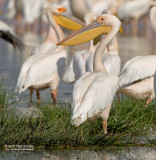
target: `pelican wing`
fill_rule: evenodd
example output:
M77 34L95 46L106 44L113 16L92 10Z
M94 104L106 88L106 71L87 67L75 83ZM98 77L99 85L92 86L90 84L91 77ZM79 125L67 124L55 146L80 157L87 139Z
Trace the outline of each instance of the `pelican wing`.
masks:
M87 52L87 50L83 50L85 51L79 51L74 54L73 59L73 69L75 74L75 78L76 80L80 77L85 73L85 61L86 61L84 57L83 58L83 54L86 54Z
M108 74L112 74L113 73L119 75L121 66L121 60L119 56L117 55L104 54L102 58L103 62L104 65L108 73Z
M120 74L119 81L120 86L121 86L133 83L134 82L154 75L156 70L156 56L154 55L149 55L147 56L138 56L131 59L126 62L122 69Z
M27 72L23 86L21 86L21 92L25 91L25 90L31 86L42 85L40 86L50 83L52 78L53 78L53 75L58 73L60 75L62 74L63 70L65 64L66 52L65 50L61 50L54 53L48 53L41 56L32 63L29 68Z
M51 42L45 42L47 43L42 43L37 45L34 47L33 48L31 54L32 55L43 53L52 51L56 49L57 47L55 46L57 45Z
M16 47L21 50L25 49L24 48L24 45L21 39L16 34L12 29L12 28L9 27L5 22L1 21L0 22L0 37L6 41L7 41L12 44L16 49Z
M77 110L80 105L82 100L83 100L83 97L88 88L92 82L96 75L97 74L91 74L88 72L83 75L76 81L74 85L73 96L73 101L72 108L74 108L74 110Z
M23 92L23 86L25 85L27 77L28 74L32 65L40 59L45 56L45 53L40 53L42 54L36 54L34 55L29 57L23 64L21 68L20 73L18 79L17 85L17 89L19 92L19 93ZM50 55L52 53L50 52L49 52ZM46 54L48 57L48 53Z
M62 79L64 83L70 83L75 82L75 76L73 68L73 58L72 58L69 63L70 64L66 64L65 71L63 74L63 75Z
M86 67L86 71L91 72L89 73L93 73L93 61L94 53L91 53L89 57L87 58L85 66Z
M73 94L74 92L73 102L73 113L72 117L73 123L77 126L78 126L82 123L88 119L86 118L91 118L95 116L96 115L97 116L111 103L112 103L114 96L118 88L118 78L115 74L107 75L104 73L94 73L92 74L87 75L81 80L79 80L79 81L74 88ZM79 99L74 99L75 98L75 91L78 95L79 93ZM88 86L84 85L84 80L85 82L89 81L89 82ZM82 93L82 90L79 88L83 88L84 89Z

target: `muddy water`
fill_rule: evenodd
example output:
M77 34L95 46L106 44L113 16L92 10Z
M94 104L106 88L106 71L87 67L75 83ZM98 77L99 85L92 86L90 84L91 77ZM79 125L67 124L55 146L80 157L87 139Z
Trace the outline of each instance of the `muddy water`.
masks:
M1 151L0 154L0 160L45 160L133 160L155 160L156 158L156 148L144 147L135 147L131 148L113 148L102 150L62 150L42 151Z

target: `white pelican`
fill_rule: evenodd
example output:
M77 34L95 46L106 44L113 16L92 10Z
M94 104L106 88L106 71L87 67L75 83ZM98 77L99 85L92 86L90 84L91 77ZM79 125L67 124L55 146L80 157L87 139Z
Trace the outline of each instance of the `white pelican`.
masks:
M23 5L22 5L24 0L10 0L7 2L7 6L6 17L10 19L16 18L17 22L15 25L16 25L15 30L16 33L21 34L23 31L23 27L21 21L22 23L23 13Z
M62 34L64 33L61 33L62 31L57 31L57 26L55 26L54 19L52 17L51 12L48 12L48 10L50 10L55 14L57 15L58 14L58 10L57 9L61 6L58 6L54 4L55 5L50 5L46 8L45 9L42 13L43 15L45 12L48 21L49 23L49 28L47 33L43 41L39 44L33 47L31 54L31 55L38 54L54 50L55 48L56 50L56 44L58 41L57 36L61 36L61 35L57 35L58 32L61 32L59 33ZM66 11L66 8L62 8L62 12ZM58 23L58 24L62 25L59 23Z
M133 20L132 22L133 28L132 26L133 30L133 34L137 34L138 32L138 22L141 17L145 17L148 13L150 9L152 6L156 6L156 1L154 0L135 0L127 2L126 2L121 5L120 6L118 9L117 14L120 20Z
M72 117L72 123L78 126L84 122L88 119L91 119L101 117L103 120L103 125L105 135L107 132L107 121L111 107L112 102L115 94L118 88L118 75L116 74L108 74L102 62L102 56L108 44L116 34L118 31L121 23L116 17L111 15L104 14L97 19L97 20L90 24L85 27L82 28L59 43L57 44L68 45L74 45L86 42L104 33L109 32L105 37L104 35L100 41L100 43L95 52L93 73L89 73L89 72L86 73L77 80L74 86L73 95L73 102L72 106L73 110Z
M118 93L121 93L131 98L142 100L146 100L146 104L145 107L147 107L152 101L155 97L156 89L155 90L156 83L155 83L156 61L156 55L149 55L145 56L140 56L134 57L126 62L123 67L121 71L119 79L119 83L121 88L118 91ZM151 10L150 17L151 23L154 30L154 24L152 24L154 20L154 11L156 14L156 7L153 7Z
M105 53L102 58L103 64L105 67L108 73L108 74L115 73L113 74L118 74L120 73L121 61L120 56L119 58L118 47L118 43L117 38L115 35L109 44L108 43L108 48L104 51ZM92 52L89 56L86 61L86 71L90 71L88 72L93 73L93 62L94 52ZM110 11L103 11L104 14L111 14ZM121 26L119 32L122 32L122 28Z
M121 5L118 10L118 16L121 20L128 19L134 19L139 20L139 18L142 18L140 17L146 15L148 11L149 11L151 6L156 5L156 4L155 0L133 0L135 1L126 2Z
M5 9L7 9L6 13L6 17L10 19L14 18L15 17L18 19L16 20L21 20L22 14L22 1L24 0L9 0L7 3L7 8Z
M33 23L40 15L41 11L43 10L44 4L47 0L34 0L36 1L32 0L22 0L23 14L23 18L24 22L28 23L29 24Z
M19 91L19 93L21 93L27 89L30 89L30 101L32 101L32 95L33 89L36 90L38 102L40 101L40 99L39 90L51 87L51 92L52 98L54 103L56 103L57 94L57 90L60 80L60 76L63 71L66 57L66 51L64 47L58 47L58 48L52 51L47 52L34 55L29 57L23 65L21 69L20 74L18 80L17 87ZM59 40L63 38L63 32L58 24L60 24L65 27L69 29L75 30L82 27L84 23L82 23L74 17L73 17L69 14L65 12L67 10L63 7L55 4L53 6L47 9L51 15L51 22Z
M104 10L109 10L114 12L111 14L116 14L117 10L116 12L118 5L118 4L117 0L108 0L110 1L106 0L94 0L93 5L92 3L91 11L99 15L101 15Z
M83 20L84 16L89 12L89 8L87 7L86 2L85 0L70 0L70 5L72 13L72 14L82 20Z
M156 7L152 7L150 11L150 21L153 29L156 33Z
M104 10L112 9L110 8L112 7L116 7L117 9L117 4L119 4L115 1L117 0L108 0L110 1L106 0L70 0L70 4L73 15L81 19L82 21L84 17L87 13L92 12L98 15L100 14L101 15Z
M58 37L57 33L58 33L62 34L62 35L59 36L63 36L62 30L61 32L60 28L59 30L58 28L53 21L55 20L57 24L58 24L66 28L69 28L68 25L69 22L64 23L60 22L62 21L61 17L57 17L57 20L54 15L56 14L57 16L57 11L58 13L56 6L58 5L54 4L52 5L50 5L46 8L45 9L42 13L42 14L45 13L49 23L50 24L49 29L45 38L41 44L36 45L33 49L31 53L31 55L32 55L45 52L51 51L55 49L56 49L56 44L58 41L57 37ZM53 17L53 19L50 12L46 12L49 10L52 10L54 14ZM70 23L70 28L72 31L72 25L73 25L71 21ZM67 9L65 8L66 7L62 8L62 12L63 12ZM85 25L80 21L78 22L83 25ZM73 31L75 28L75 26L73 26ZM74 17L72 17L73 19L74 21ZM75 20L78 21L78 19ZM67 14L66 16L68 16ZM61 37L60 38L61 40Z
M131 59L126 62L123 67L120 74L119 79L119 83L121 88L117 91L131 98L142 100L146 100L146 107L148 106L155 97L155 82L154 77L156 70L156 55L149 55L145 56L138 56Z
M12 18L16 17L16 18L18 21L18 23L21 23L21 20L25 23L27 24L21 27L23 28L26 27L26 30L29 31L30 31L30 24L31 24L40 17L41 10L51 2L50 0L19 0L9 0L8 3L6 17L11 19ZM17 33L19 30L19 28L17 28Z

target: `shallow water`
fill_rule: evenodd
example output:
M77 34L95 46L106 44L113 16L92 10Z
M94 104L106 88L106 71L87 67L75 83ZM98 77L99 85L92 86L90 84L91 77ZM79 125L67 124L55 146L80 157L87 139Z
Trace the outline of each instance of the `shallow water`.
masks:
M2 40L0 40L0 49L1 47L0 54L0 75L4 77L5 81L5 83L9 89L15 89L21 65L26 60L27 56L28 55L25 55L19 51L14 49L11 45ZM156 45L155 40L156 40L155 36L147 39L148 38L140 37L134 37L120 36L119 39L119 53L121 58L122 64L127 60L135 56L140 55L156 54ZM73 84L66 84L61 82L58 91L58 100L62 102L66 101L68 103L71 99L71 95L73 87ZM46 89L48 90L41 91L41 99L50 99L50 90ZM25 97L27 101L28 99L29 101L29 92L27 91L21 94L20 97ZM76 47L72 50L76 50L79 48L83 49L87 48L87 45L80 45ZM34 98L36 98L35 95Z
M133 160L155 160L156 158L156 148L154 147L132 147L130 148L114 148L99 150L61 150L41 151L0 151L0 160L45 160Z

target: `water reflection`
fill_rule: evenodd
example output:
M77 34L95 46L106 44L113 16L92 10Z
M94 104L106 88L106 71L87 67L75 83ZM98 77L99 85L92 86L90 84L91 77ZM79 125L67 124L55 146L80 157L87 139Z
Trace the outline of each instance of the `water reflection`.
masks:
M156 147L151 148L139 147L130 147L132 148L127 148L109 149L94 151L96 150L55 150L47 152L45 151L1 151L0 154L0 160L32 160L30 159L37 160L132 160L130 159L137 160L155 160L156 158Z

